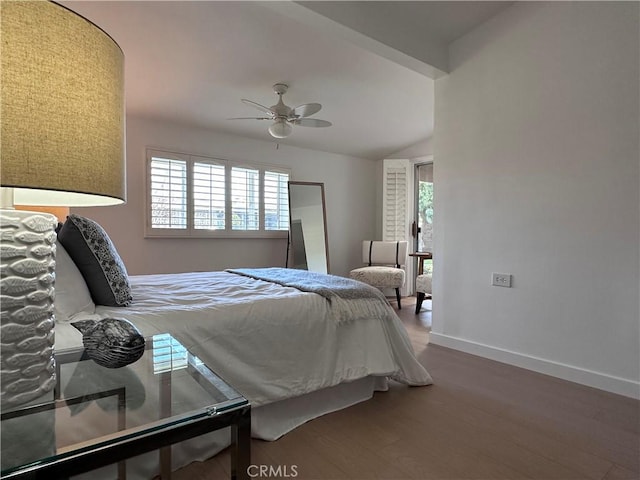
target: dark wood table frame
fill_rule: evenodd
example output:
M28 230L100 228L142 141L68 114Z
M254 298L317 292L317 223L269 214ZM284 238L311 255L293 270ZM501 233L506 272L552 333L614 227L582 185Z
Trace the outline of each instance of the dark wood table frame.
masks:
M409 253L409 256L418 258L418 275L422 275L424 272L424 264L425 260L432 259L433 257L431 252L412 252L414 253Z

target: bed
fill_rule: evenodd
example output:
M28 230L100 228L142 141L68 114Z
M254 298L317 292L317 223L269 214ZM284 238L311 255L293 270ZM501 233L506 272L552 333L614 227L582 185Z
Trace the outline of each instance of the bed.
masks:
M365 295L367 300L335 297L334 289L324 286L321 290L313 290L315 284L336 281L356 282L338 277L295 271L296 281L281 281L282 275L289 276L287 269L234 270L157 275L127 276L131 300L128 306L96 306L77 269L76 263L60 244L57 256L56 307L56 349L82 345L82 335L71 325L75 320L113 317L129 319L145 336L169 332L252 403L252 437L267 440L275 440L308 420L371 398L374 392L387 389L389 379L415 386L429 385L433 380L416 359L404 326L389 303L374 289ZM224 430L173 446L173 469L213 456L229 445L229 432ZM129 478L151 478L158 473L157 454L148 454L130 463Z

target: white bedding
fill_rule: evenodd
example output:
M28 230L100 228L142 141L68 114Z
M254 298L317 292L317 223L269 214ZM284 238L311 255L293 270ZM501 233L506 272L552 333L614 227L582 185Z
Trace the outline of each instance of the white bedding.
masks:
M253 409L252 436L272 440L310 419L370 397L375 389L384 389L384 378L390 377L410 385L429 385L432 379L415 358L406 330L390 305L386 304L385 316L341 323L332 320L329 302L319 295L227 272L220 271L163 275L130 276L134 299L132 306L123 308L97 306L95 314L80 313L71 319L118 317L132 321L145 336L169 332L250 401ZM56 325L56 349L81 345L81 335L70 324ZM194 457L174 455L174 468L216 453L226 445L219 442L214 446L211 442ZM335 394L322 396L329 386L336 388L335 392L345 392L344 399ZM355 382L366 388L344 389Z
M426 385L432 383L429 374L416 360L405 330L398 317L389 305L387 317L337 324L331 320L329 304L324 297L303 291L222 271L159 275L131 276L134 299L133 306L124 308L97 307L95 315L81 314L73 319L88 318L122 317L132 322L146 335L169 332L248 399L255 407L368 376L388 376L411 385ZM59 328L56 339L57 348L80 343L80 334L61 334Z

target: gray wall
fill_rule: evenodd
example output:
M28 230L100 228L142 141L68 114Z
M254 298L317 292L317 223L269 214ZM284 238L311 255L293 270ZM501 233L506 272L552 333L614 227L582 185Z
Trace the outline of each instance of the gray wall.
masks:
M376 161L303 149L282 145L276 150L276 143L250 139L162 122L132 117L127 117L127 204L122 206L74 209L74 213L85 215L99 222L112 238L130 274L170 273L190 271L218 270L235 267L285 266L286 239L144 239L145 150L147 146L229 159L291 167L293 180L325 182L331 273L346 275L350 269L361 264L361 240L373 236L375 227L376 171Z
M435 248L433 341L629 395L638 395L639 363L639 259L639 81L638 2L522 2L511 7L451 46L451 74L436 81L436 123L434 152L435 182ZM513 273L513 288L490 287L491 272Z

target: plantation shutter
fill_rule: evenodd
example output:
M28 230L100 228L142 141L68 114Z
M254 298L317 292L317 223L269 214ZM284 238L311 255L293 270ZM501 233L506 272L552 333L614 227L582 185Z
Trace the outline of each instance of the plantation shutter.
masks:
M399 159L384 159L383 165L382 241L409 241L408 249L410 253L414 250L410 227L413 215L413 166L409 160ZM414 279L413 280L414 271L412 257L409 257L406 262L405 269L407 281L401 291L402 296L408 295L413 291Z
M411 212L410 208L411 176L411 166L409 160L397 160L384 160L383 165L383 207L382 230L382 240L387 241L407 240L410 241L410 224Z
M150 212L151 227L155 228L176 229L187 229L187 170L186 161L153 157L150 163L150 181L151 185Z
M292 171L288 168L257 164L251 165L218 158L160 151L147 148L145 196L145 237L189 237L286 238L289 228L288 182Z
M241 167L233 167L231 170L231 187L232 209L232 229L236 230L259 230L259 202L260 198L259 181L259 172L257 169Z
M264 176L264 188L265 230L275 230L288 231L289 227L289 216L288 185L289 175L286 173L271 171L265 171Z
M193 192L194 214L193 223L195 229L218 230L224 230L226 225L225 220L225 202L226 198L225 175L225 166L209 162L194 162L193 167Z

